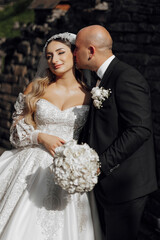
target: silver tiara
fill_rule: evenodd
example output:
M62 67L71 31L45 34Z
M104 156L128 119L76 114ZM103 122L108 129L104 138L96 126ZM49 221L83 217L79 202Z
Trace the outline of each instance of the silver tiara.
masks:
M45 51L46 48L49 42L53 40L59 39L59 38L64 40L68 40L71 44L75 45L76 36L77 35L72 33L66 32L62 33L61 33L54 35L47 40L43 49Z

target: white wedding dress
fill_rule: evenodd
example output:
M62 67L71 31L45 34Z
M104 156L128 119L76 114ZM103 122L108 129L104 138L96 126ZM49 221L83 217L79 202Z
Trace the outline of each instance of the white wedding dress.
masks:
M89 109L89 105L81 105L69 108L63 111L51 103L44 99L38 100L36 107L35 120L37 124L36 131L32 126L25 124L22 114L24 107L24 96L21 92L15 105L16 111L13 116L14 121L11 130L11 143L17 148L12 150L4 152L0 158L0 240L100 240L99 224L94 200L93 193L73 194L69 194L54 183L53 174L50 167L53 162L53 158L42 145L37 145L37 133L43 132L57 136L67 141L78 138L80 131L86 120Z

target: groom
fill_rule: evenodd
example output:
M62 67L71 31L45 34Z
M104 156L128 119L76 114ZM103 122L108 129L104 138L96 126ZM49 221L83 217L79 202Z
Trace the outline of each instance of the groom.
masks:
M95 100L91 106L88 120L85 127L82 135L81 142L87 142L90 146L96 150L99 155L101 163L101 172L98 183L94 189L102 228L103 239L108 240L136 240L142 215L148 194L156 190L157 186L155 170L155 164L152 125L151 116L150 93L148 84L141 74L137 70L121 61L112 54L112 39L108 31L100 25L93 25L83 28L78 32L76 42L76 48L74 53L76 60L77 67L81 69L89 69L96 72L100 81L99 88L102 87L107 90L111 89L111 93L100 102L99 90L95 92L94 101L96 96L98 97L98 104ZM99 103L101 103L101 107L97 108Z

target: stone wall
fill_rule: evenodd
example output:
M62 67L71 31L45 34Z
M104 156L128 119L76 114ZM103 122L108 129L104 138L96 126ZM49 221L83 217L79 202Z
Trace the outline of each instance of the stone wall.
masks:
M33 79L38 61L41 54L42 47L46 39L53 34L60 32L67 31L75 33L80 29L85 26L93 24L99 24L105 27L109 30L114 41L113 51L120 59L136 67L145 77L150 85L152 100L153 121L155 142L155 148L157 163L157 171L160 177L160 89L160 39L160 4L159 0L119 0L97 1L97 5L95 8L92 0L90 5L86 5L86 1L71 0L71 9L64 15L55 17L53 21L46 22L40 25L30 24L26 26L21 26L22 37L4 41L1 45L0 57L0 146L8 149L12 148L9 142L9 130L11 123L11 117L13 110L13 104L19 92L23 90L26 85ZM145 234L154 235L154 238L147 239L156 239L157 233L150 232Z
M87 25L96 24L100 24L106 27L110 32L114 41L114 53L122 60L136 67L146 78L151 88L152 98L152 103L154 127L154 131L156 147L156 155L158 160L160 156L160 108L158 103L160 98L160 82L159 78L160 74L160 70L159 66L160 62L160 48L159 44L160 38L160 4L159 0L152 0L152 2L148 2L148 0L109 0L102 3L98 3L97 7L93 7L93 3L97 1L90 1L90 6L86 5L86 1L83 0L80 2L76 0L71 0L71 6L72 6L66 14L62 13L54 14L54 19L41 25L30 24L26 26L21 26L22 35L20 37L2 42L1 46L0 55L0 112L1 116L0 121L0 146L8 148L11 147L8 140L9 136L9 131L11 120L11 116L13 109L13 104L19 92L33 79L44 42L50 36L58 32L68 31L76 33L81 28ZM160 164L158 161L158 167L160 170Z

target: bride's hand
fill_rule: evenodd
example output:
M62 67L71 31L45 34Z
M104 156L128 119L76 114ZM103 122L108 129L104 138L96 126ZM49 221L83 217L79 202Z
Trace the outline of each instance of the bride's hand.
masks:
M38 136L38 143L42 144L51 154L53 157L55 153L55 148L59 147L60 146L66 142L62 139L56 136L51 135L44 133L39 133Z

